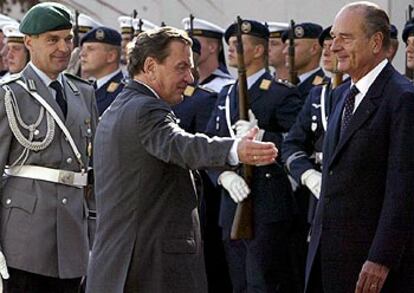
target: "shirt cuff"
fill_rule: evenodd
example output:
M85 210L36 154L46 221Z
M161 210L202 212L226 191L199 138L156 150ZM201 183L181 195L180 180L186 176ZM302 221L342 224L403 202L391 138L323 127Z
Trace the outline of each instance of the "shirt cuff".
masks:
M240 139L235 139L233 144L228 155L227 160L228 164L232 166L236 166L240 163L237 151L239 142L240 142Z

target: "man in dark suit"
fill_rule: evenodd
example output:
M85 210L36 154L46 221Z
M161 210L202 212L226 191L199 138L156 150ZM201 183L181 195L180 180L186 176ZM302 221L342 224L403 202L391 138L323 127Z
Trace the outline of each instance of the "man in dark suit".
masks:
M57 3L41 3L31 8L24 17L20 25L20 31L25 34L25 45L30 52L31 60L22 72L3 82L0 91L0 172L6 174L0 188L1 206L1 233L0 273L5 269L4 254L11 277L6 283L6 292L55 292L78 293L81 278L86 275L89 252L89 245L87 235L87 213L83 188L87 185L87 169L92 153L92 142L98 117L93 89L89 83L71 75L62 73L68 64L72 47L71 20L70 10Z
M334 102L331 94L333 86L333 80L326 78L326 82L322 85L319 85L312 88L297 118L295 123L290 130L283 144L283 148L282 158L289 173L297 185L296 190L298 197L299 209L298 220L299 224L294 242L293 254L296 264L297 283L303 292L306 259L308 243L309 228L312 221L320 191L321 184L322 150L324 135L327 128L328 118L333 107ZM324 70L333 74L333 79L335 78L336 62L336 57L330 49L332 42L330 35L331 25L320 34L319 43L322 48L322 65Z
M350 75L352 81L338 88L339 102L330 118L325 138L321 194L313 225L307 265L307 292L414 292L414 242L413 238L414 224L414 157L412 153L414 145L414 87L392 67L386 57L390 41L389 20L385 11L375 4L367 2L358 2L346 5L336 16L331 33L333 37L332 49L338 58L338 69Z
M124 86L123 83L124 76L120 68L121 48L121 35L115 30L108 27L101 26L87 32L81 40L81 50L80 54L82 70L87 75L96 79L93 84L95 88L95 92L99 114L101 116L106 109L113 101L122 90Z
M188 84L193 82L191 71L192 65L191 40L184 31L164 26L150 33L143 32L137 38L129 58L129 75L133 77L123 91L103 115L98 127L94 157L98 216L96 239L93 246L87 281L87 292L109 292L116 293L127 292L182 293L207 292L207 288L198 215L198 199L195 194L189 169L212 167L226 168L241 162L253 164L274 162L276 153L274 144L251 141L258 131L252 131L243 139L219 138L211 139L204 135L187 133L179 127L170 106L181 101L183 92Z
M291 222L295 209L295 205L288 178L281 164L276 164L269 166L254 167L252 182L250 187L254 210L254 238L250 240L230 240L230 232L238 202L244 199L247 195L243 189L246 184L238 171L210 172L214 181L222 186L222 193L219 223L223 230L223 239L234 292L250 292L254 289L263 292L289 292L290 270L288 244ZM260 128L260 139L264 141L271 141L278 145L282 142L284 133L286 133L294 122L297 114L300 110L301 104L298 90L285 83L276 81L265 69L265 61L267 50L269 34L267 27L257 21L249 20L243 20L242 24L243 32L242 37L246 70L249 103L251 122L239 120L238 101L238 88L237 83L223 88L219 95L215 109L207 127L207 134L222 136L233 136L242 135L254 119ZM230 66L237 67L236 38L236 25L232 24L225 32L225 39L229 46L228 60Z

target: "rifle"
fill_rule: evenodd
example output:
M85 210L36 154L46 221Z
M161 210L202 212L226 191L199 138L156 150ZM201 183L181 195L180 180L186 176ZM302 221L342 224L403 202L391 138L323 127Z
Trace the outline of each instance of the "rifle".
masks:
M290 27L288 34L289 44L288 50L289 64L289 82L295 85L299 84L299 80L297 74L295 70L295 45L294 41L295 37L294 31L295 23L293 20L291 20Z
M411 69L407 67L407 57L405 53L405 76L411 80L413 80L414 78L414 74L413 69ZM413 6L411 4L408 6L408 10L406 12L406 22L410 22L412 19Z
M193 35L193 28L194 30L193 25L194 18L193 14L190 14L189 18L190 22L190 26L189 35L191 38Z
M265 45L264 51L265 59L265 68L266 72L270 72L269 65L269 45L268 43L266 47ZM267 22L265 22L265 26L268 30L269 28L269 26Z
M253 204L251 196L250 196L238 204L232 224L230 237L232 240L247 239L253 239ZM248 106L247 83L246 71L245 66L243 53L244 53L241 27L242 21L239 15L237 18L237 51L238 73L239 99L239 117L244 120L248 120ZM243 176L249 187L252 181L253 167L248 165L243 165Z
M336 57L334 60L334 69L332 79L332 89L334 89L338 86L343 82L343 73L339 71L338 71L337 67L338 65L338 61Z
M75 10L75 24L73 30L73 35L74 33L73 40L73 47L75 48L79 46L80 39L79 36L79 23L78 25L79 11L77 10Z

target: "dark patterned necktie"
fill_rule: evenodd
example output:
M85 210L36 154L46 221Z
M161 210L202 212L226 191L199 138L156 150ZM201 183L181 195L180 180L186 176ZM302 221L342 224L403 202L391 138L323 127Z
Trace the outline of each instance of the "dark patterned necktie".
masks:
M63 113L65 118L66 118L67 112L67 102L65 99L63 91L61 84L57 81L56 80L52 82L48 85L56 91L56 101L60 107Z
M343 115L341 129L341 134L342 134L349 124L353 115L354 108L355 104L355 98L359 91L355 85L353 85L350 90L346 98Z

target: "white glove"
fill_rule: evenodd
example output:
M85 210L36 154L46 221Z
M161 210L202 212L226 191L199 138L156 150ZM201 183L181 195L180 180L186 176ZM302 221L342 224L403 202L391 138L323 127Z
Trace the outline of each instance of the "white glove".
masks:
M218 180L219 184L223 186L229 193L230 196L236 204L242 201L247 197L250 192L250 190L245 181L241 176L232 171L225 171L219 176Z
M0 276L1 274L0 281L0 293L3 293L3 279L7 279L10 277L8 271L4 254L0 251Z
M302 184L306 186L313 194L318 200L320 196L320 194L322 177L321 172L317 171L314 169L309 169L302 174L301 179Z
M258 127L258 121L255 116L251 109L248 110L249 121L243 120L238 120L233 126L237 138L240 138L246 135L247 132L254 127ZM257 134L256 139L258 141L262 141L264 133L264 130L260 129L259 128L259 133Z

